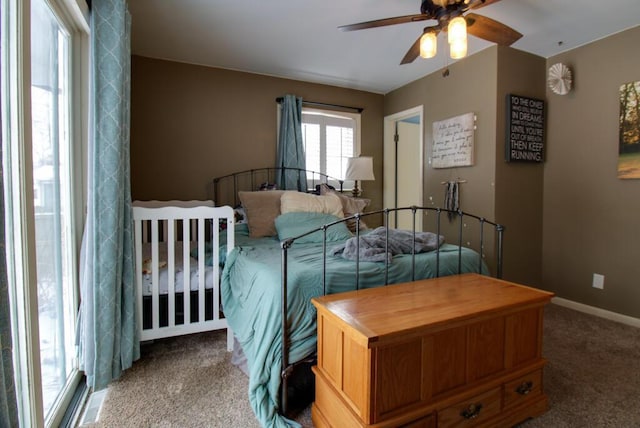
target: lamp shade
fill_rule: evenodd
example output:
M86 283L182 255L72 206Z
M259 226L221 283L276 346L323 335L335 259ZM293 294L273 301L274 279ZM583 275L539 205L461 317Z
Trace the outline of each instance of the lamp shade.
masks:
M449 22L448 29L448 40L450 47L450 57L453 59L459 59L465 57L467 53L467 25L465 19L460 16L454 18Z
M375 180L373 169L373 161L372 157L363 156L357 157L349 158L347 162L347 167L345 175L345 180Z
M453 59L457 59L464 58L467 54L467 44L466 40L459 40L461 41L456 41L450 44L450 57Z
M420 56L423 58L432 58L436 56L437 50L437 41L436 32L430 31L421 36L420 45Z
M467 27L466 22L464 18L460 16L454 18L449 22L448 27L448 42L451 44L455 42L467 39Z

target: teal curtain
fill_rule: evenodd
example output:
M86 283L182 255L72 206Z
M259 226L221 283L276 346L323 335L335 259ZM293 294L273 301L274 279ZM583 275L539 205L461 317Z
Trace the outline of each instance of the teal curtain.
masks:
M88 386L96 390L102 389L115 379L140 356L139 338L136 325L133 253L133 229L130 184L130 159L129 136L130 107L130 17L125 0L93 0L91 4L91 114L89 148L87 221L84 234L81 261L81 294L80 333L81 365L86 374Z
M286 189L303 191L307 190L306 174L302 172L306 169L306 161L303 142L301 125L302 121L302 99L292 95L284 95L281 105L281 114L277 152L277 160L276 167L280 168L284 167L291 168L295 168L303 171L299 172L294 170L280 173L276 175L276 183L279 189Z
M5 234L4 186L4 182L3 169L0 169L0 427L7 427L18 426L18 417L16 396L13 367L13 359L11 321L11 316L9 304L9 293L7 277ZM2 165L3 153L0 148L0 165ZM0 132L0 147L2 147L2 136ZM0 119L0 129L1 127L1 117Z

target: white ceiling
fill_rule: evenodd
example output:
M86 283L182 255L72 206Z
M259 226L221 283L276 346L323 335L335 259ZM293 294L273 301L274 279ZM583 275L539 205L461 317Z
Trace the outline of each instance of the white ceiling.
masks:
M129 7L132 17L132 52L138 55L262 74L364 90L383 94L445 67L450 61L443 34L439 35L439 53L434 59L417 58L412 64L399 65L401 59L426 26L433 25L436 21L424 21L350 32L339 31L338 26L371 20L419 13L421 0L130 0ZM640 0L503 0L473 11L504 23L524 35L512 47L547 58L640 24ZM489 42L469 36L469 55L491 46Z

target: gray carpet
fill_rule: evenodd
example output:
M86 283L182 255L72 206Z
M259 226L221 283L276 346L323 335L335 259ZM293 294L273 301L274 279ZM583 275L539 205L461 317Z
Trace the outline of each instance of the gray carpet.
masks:
M627 428L640 427L640 329L551 304L545 308L543 356L549 360L544 371L543 385L549 399L550 410L541 416L521 424L521 428L576 427L606 427Z
M225 332L210 332L159 341L143 347L143 357L117 381L110 385L98 422L84 426L97 427L259 427L247 400L248 380L242 372L230 363L230 353L225 352ZM550 410L541 417L521 423L520 428L555 427L640 427L640 329L631 327L551 304L545 308L544 355L549 361L544 373L544 388L549 398ZM312 427L309 409L296 419L306 428Z

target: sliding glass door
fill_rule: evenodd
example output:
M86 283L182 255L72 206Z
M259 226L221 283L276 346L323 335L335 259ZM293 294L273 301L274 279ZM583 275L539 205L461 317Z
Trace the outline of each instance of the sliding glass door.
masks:
M82 9L68 9L82 3L42 0L2 0L3 26L2 98L3 108L3 174L5 185L8 273L14 344L14 361L20 420L22 426L58 426L81 377L75 344L79 289L78 284L79 244L82 230L83 188L82 156L86 142L86 57L86 43L88 28L85 21L79 24L77 18L83 15Z

